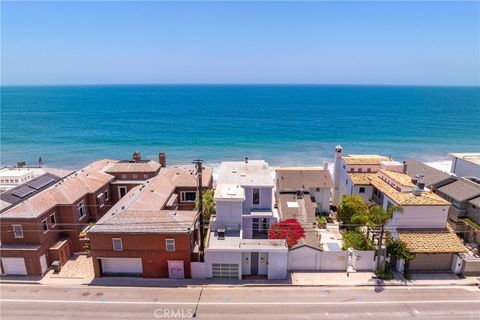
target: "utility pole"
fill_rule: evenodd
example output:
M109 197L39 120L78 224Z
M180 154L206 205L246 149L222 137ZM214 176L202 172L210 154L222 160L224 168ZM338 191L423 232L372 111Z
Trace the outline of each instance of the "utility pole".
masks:
M204 222L203 209L202 184L203 160L197 159L192 162L196 166L197 184L198 207L199 221L199 254L198 256L199 262L203 262L204 248Z
M384 232L384 224L381 225L380 235L378 241L378 248L377 265L376 269L380 269L380 267L383 266L385 261L385 258L384 253L382 249ZM384 271L384 268L382 267L380 271ZM381 263L381 259L383 256L383 260Z

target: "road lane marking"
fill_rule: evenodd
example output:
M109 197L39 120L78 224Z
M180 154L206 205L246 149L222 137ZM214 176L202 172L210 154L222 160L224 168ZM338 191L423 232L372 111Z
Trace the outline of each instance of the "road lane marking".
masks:
M343 302L339 301L325 302L320 301L318 302L198 302L198 305L350 305L389 304L432 304L455 303L474 303L478 304L479 300L432 300L418 301L420 300L406 301L397 300L395 301L347 301ZM120 304L143 305L196 305L197 301L187 302L171 302L163 301L165 302L153 301L107 301L85 300L65 300L23 299L0 299L0 302L43 303L54 303L73 304L77 303L92 304Z

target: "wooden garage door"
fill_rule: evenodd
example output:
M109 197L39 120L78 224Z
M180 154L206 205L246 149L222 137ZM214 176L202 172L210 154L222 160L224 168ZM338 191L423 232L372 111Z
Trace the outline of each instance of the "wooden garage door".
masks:
M25 263L25 259L23 258L2 258L1 261L3 268L4 273L8 275L27 275L27 273Z
M410 271L451 271L453 259L453 254L416 254L415 259L410 262Z

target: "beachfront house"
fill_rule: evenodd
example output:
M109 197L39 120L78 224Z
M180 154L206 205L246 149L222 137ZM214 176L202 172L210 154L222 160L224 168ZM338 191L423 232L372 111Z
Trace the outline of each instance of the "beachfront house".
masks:
M273 207L274 201L274 186L271 169L266 161L245 159L245 161L233 162L223 162L220 166L214 198L216 206L216 215L211 218L205 249L205 278L214 278L240 279L248 277L264 277L270 279L285 279L287 275L287 257L288 251L285 240L268 240L268 228L279 219L277 210Z
M372 188L368 178L373 177L380 168L381 162L390 161L390 158L378 155L351 155L343 156L343 149L339 144L335 148L334 177L334 184L332 200L332 204L336 207L340 203L343 195L349 195L358 194L367 204L370 200L370 196L372 192Z
M198 260L198 211L193 209L197 188L197 176L193 170L182 167L162 167L158 175L133 188L96 223L88 232L90 238L92 259L96 277L109 276L138 276L148 278L189 278L191 274L191 262ZM206 190L212 186L212 171L205 169L203 173L202 189ZM193 198L186 203L182 203L182 196L185 192L194 194Z
M450 203L432 192L421 179L413 178L404 173L408 171L407 164L389 161L382 162L376 175L368 177L372 188L369 201L379 205L385 210L390 206L396 206L402 209L395 211L392 217L387 223L385 228L392 238L402 240L416 257L410 263L409 267L412 272L437 271L452 271L456 254L467 251L458 237L447 225L447 220ZM403 270L403 261L399 261L397 265L398 269Z
M474 153L450 153L449 156L451 156L452 160L451 168L451 172L459 177L475 177L480 178L480 152Z

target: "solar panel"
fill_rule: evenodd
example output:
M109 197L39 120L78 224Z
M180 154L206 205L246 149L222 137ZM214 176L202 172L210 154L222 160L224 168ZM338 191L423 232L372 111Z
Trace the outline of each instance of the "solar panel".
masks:
M26 183L28 186L37 190L38 190L53 182L55 182L55 179L48 175L43 175L31 181Z
M30 194L34 192L35 190L27 186L22 186L12 191L12 194L20 198L23 198Z

